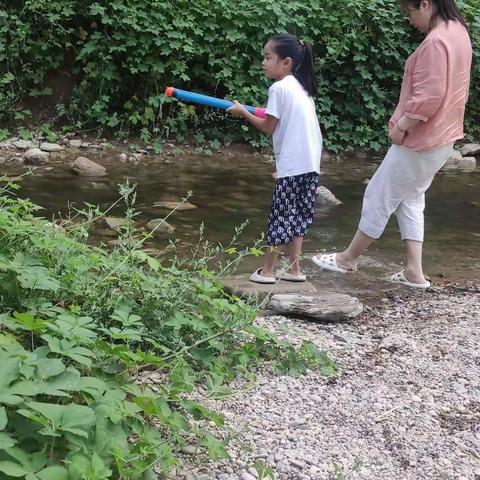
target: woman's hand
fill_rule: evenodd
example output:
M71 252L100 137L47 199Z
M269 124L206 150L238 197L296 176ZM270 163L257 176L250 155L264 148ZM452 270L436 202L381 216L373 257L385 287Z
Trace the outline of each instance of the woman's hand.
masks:
M247 111L238 101L234 100L234 105L226 110L230 114L235 117L241 118L245 117L245 114Z
M402 145L403 142L407 131L403 131L399 129L398 125L394 125L396 126L391 130L390 129L389 137L394 145Z

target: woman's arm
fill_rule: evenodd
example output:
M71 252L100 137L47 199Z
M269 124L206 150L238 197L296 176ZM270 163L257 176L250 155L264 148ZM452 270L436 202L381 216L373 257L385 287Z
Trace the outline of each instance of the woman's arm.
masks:
M265 119L260 118L252 114L245 109L238 101L234 101L234 105L226 110L231 114L236 117L243 118L263 133L268 135L272 135L278 123L278 119L275 117L267 114Z
M403 115L399 120L395 126L390 132L389 136L393 144L397 145L401 145L403 143L404 139L408 132L414 130L417 125L422 122L421 120L408 117Z

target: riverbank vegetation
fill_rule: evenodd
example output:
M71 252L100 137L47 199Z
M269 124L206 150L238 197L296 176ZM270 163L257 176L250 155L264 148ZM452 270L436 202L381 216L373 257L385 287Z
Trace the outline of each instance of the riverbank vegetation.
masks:
M127 2L120 0L24 0L4 3L0 8L0 137L8 137L20 126L20 136L28 137L30 129L40 126L49 134L53 128L121 136L135 135L159 149L166 140L191 141L214 148L225 142L246 140L257 146L266 145L267 140L247 127L217 112L179 103L163 96L165 86L171 85L222 97L234 98L253 104L265 104L268 83L261 72L261 49L266 39L273 34L288 30L315 44L319 85L317 107L328 149L335 150L349 146L377 150L387 142L386 125L398 97L404 61L422 39L412 31L396 0L361 0L306 2L286 0L227 0L191 2L180 0L173 2L138 0ZM471 94L465 128L472 138L478 138L480 120L480 5L477 0L457 1L469 23L475 52Z

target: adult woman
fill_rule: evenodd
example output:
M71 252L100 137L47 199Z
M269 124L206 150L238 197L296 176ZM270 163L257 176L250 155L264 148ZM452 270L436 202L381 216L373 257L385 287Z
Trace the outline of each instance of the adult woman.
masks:
M463 122L469 87L472 56L472 48L465 21L457 9L453 0L401 0L402 7L412 26L427 35L422 43L406 62L399 103L389 123L392 145L379 168L369 183L365 192L361 218L358 229L349 247L341 253L314 256L313 261L322 268L344 273L356 271L358 258L372 242L380 237L392 213L396 214L402 238L406 245L406 269L392 276L392 280L415 288L426 288L430 286L423 273L422 258L424 223L425 192L429 187L434 177L451 154L455 140L463 138Z

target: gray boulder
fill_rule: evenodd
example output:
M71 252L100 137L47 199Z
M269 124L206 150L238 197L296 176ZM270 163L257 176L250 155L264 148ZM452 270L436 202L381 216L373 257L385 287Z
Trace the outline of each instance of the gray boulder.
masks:
M154 219L150 221L147 224L148 229L153 232L154 235L159 235L163 236L166 235L170 235L175 231L175 227L174 227L168 223L163 219Z
M106 176L106 168L92 161L85 157L78 157L72 164L70 169L79 175L86 176Z
M327 321L345 321L356 317L363 312L363 306L357 298L344 294L333 292L324 292L313 295L285 294L278 294L273 296L270 303L270 307L279 314L297 317L306 317L314 320Z
M48 163L49 159L49 153L45 152L38 148L33 148L28 150L27 150L24 156L25 162L26 164L33 165L37 165L41 164Z
M467 170L474 170L476 167L476 161L475 157L463 157L459 164L459 168Z
M64 147L58 144L51 143L47 142L44 142L40 144L40 148L42 151L49 152L58 152L64 150Z
M316 191L316 201L317 207L323 208L327 208L340 205L343 203L338 199L335 196L329 189L324 186L319 186Z
M480 144L472 143L471 144L467 144L462 147L460 151L461 151L462 156L467 157L471 156L480 155Z

